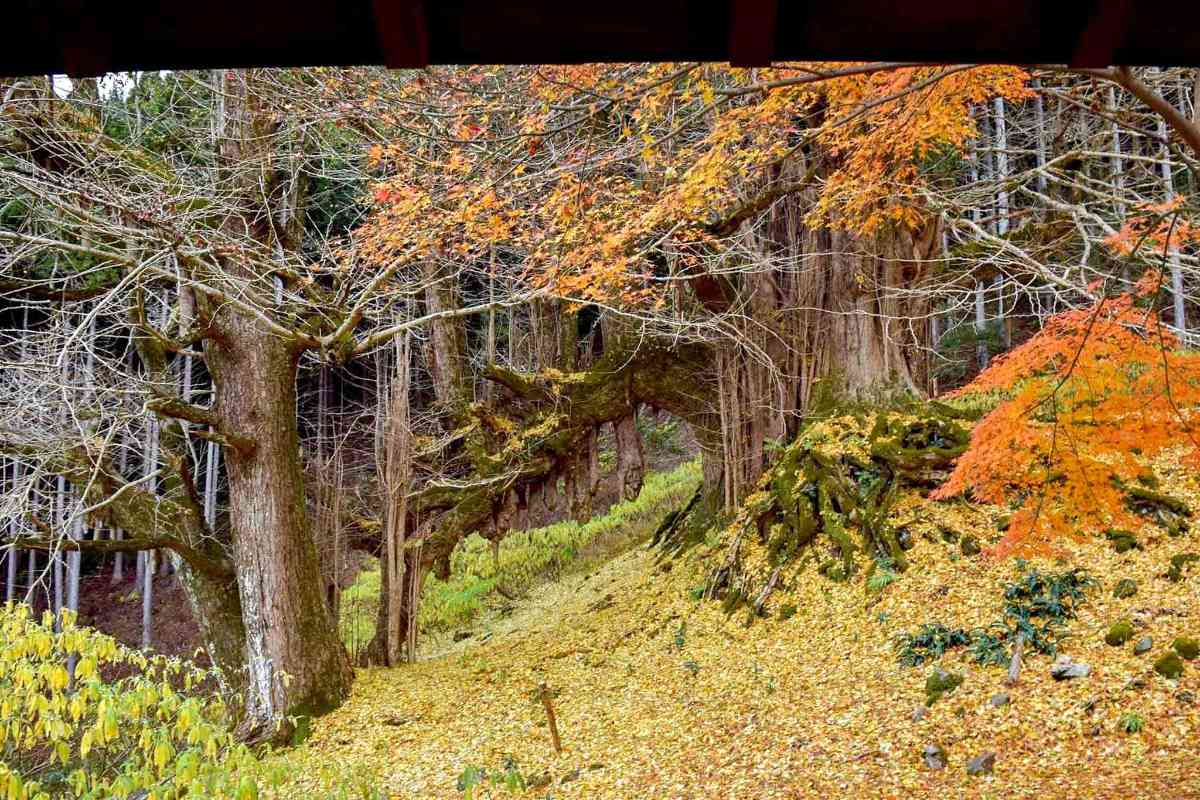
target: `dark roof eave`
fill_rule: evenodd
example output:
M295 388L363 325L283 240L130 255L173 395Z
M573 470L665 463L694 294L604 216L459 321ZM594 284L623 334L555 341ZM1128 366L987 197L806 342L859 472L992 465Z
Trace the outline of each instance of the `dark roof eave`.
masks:
M562 0L445 0L207 0L203 3L97 0L9 0L5 12L5 47L0 49L0 75L97 74L108 71L267 66L581 63L595 61L732 61L742 63L790 60L819 61L883 60L972 63L1187 64L1200 63L1200 24L1165 0L1080 0L1058 2L982 0L839 0L803 3L786 0L607 0L587 4Z

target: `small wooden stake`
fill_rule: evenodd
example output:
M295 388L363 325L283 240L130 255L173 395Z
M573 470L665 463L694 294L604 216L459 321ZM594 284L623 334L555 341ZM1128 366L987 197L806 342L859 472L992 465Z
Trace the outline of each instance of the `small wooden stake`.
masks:
M539 686L538 692L546 713L553 746L556 755L561 755L561 742L557 725L555 713L552 704L552 694L546 683L542 682Z
M1013 653L1008 672L1007 681L1007 685L1012 686L1018 682L1019 676L1021 670L1024 640L1024 633L1018 633L1015 639L1013 649Z

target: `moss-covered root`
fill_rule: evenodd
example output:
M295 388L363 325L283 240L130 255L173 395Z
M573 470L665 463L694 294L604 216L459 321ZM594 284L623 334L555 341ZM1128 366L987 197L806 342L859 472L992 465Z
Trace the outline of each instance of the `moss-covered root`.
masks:
M844 580L857 573L859 556L886 561L902 572L907 566L907 556L889 517L904 484L931 485L944 475L943 470L968 447L969 431L933 406L923 405L904 409L904 413L878 413L871 428L860 412L829 419L827 428L811 427L796 437L740 510L730 550L736 554L745 535L756 535L765 548L769 571L757 574L778 576L780 567L791 563L823 534L833 547L832 558L823 562L820 572L833 580ZM707 590L714 597L735 584L740 571L734 557L713 571ZM670 520L671 533L660 536L665 550L678 550L682 531L679 520ZM763 587L740 587L752 604Z

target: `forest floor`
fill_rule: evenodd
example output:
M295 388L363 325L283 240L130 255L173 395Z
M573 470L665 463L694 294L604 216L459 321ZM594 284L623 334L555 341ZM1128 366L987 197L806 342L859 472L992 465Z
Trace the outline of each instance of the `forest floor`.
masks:
M141 598L132 568L124 580L114 584L106 573L88 576L83 581L80 594L80 623L92 626L134 649L140 648L142 633L142 607ZM208 666L208 659L201 646L199 631L182 585L175 574L154 577L154 602L152 606L152 627L154 650L161 654L191 659L201 666Z
M909 553L913 567L875 594L859 579L842 584L807 575L786 599L798 610L786 621L777 615L746 627L741 613L727 619L719 603L696 599L705 563L697 556L678 560L668 569L642 548L624 553L587 575L571 575L531 590L508 615L481 620L474 637L409 667L360 670L350 702L316 722L308 742L275 758L288 777L275 797L321 796L324 782L356 775L381 786L389 797L676 798L924 797L1200 797L1197 766L1200 755L1200 661L1186 663L1180 680L1166 680L1152 666L1179 635L1200 636L1200 577L1174 582L1164 576L1173 554L1200 549L1200 533L1145 536L1142 549L1118 554L1103 541L1068 543L1059 558L1030 562L1048 572L1080 566L1096 578L1060 652L1091 666L1087 677L1055 682L1047 656L1029 656L1016 686L1006 686L1004 668L977 666L962 649L946 653L939 666L964 674L965 682L914 721L932 665L908 667L898 664L894 637L931 621L964 628L985 626L1002 612L1004 587L1024 569L1011 560L963 556L954 544L922 538ZM551 689L564 751L556 757L536 687L545 682ZM1119 618L1133 621L1136 638L1120 647L1105 644L1105 632ZM966 762L990 750L996 754L993 774L968 776ZM931 744L945 748L946 768L926 767L922 751ZM1121 577L1137 581L1137 595L1121 599L1112 594ZM1154 639L1150 651L1136 656L1133 643L1146 635ZM1143 720L1141 732L1122 732L1130 714ZM1010 703L992 704L997 694L1008 693Z

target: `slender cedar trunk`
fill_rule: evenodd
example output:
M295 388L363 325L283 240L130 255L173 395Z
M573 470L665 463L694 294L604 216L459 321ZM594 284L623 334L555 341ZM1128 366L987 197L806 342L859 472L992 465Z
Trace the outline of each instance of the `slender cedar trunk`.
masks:
M16 585L18 573L20 550L10 545L6 551L6 579L5 602L16 602ZM13 492L18 491L20 481L21 463L18 459L11 459L12 477L10 487ZM15 540L20 534L18 517L14 514L8 519L7 524L10 539Z
M216 525L216 504L219 474L220 448L216 443L209 441L206 448L204 494L203 495L203 515L206 523L210 529L214 529Z
M420 551L416 548L408 548L403 553L398 566L395 570L387 569L385 564L381 564L380 575L381 583L380 602L376 619L376 633L361 655L362 663L394 666L401 661L397 653L394 661L389 659L389 635L395 637L403 646L405 658L410 662L416 659L416 621L423 575L428 567L422 565ZM401 577L402 585L394 591L391 576L393 572Z
M61 626L61 614L64 603L64 556L61 548L56 548L52 553L53 608L56 629ZM55 497L55 518L59 531L63 530L67 519L66 512L66 481L64 477L58 476Z
M1187 333L1183 274L1179 251L1173 247L1169 252L1170 273L1173 303L1173 319L1175 327L1183 334ZM1175 197L1175 189L1169 149L1165 143L1162 147L1162 160L1160 165L1165 197L1169 201ZM1168 142L1166 122L1160 117L1158 121L1157 133L1163 142Z
M124 566L125 554L122 552L117 552L114 557L112 574L110 583L116 585L124 580ZM122 445L119 460L118 473L123 476L127 467L128 451L128 447ZM124 533L121 527L115 526L110 529L110 534L111 538L118 541L124 539Z
M980 338L977 348L978 369L981 371L987 367L989 359L988 345L982 337L986 329L985 288L982 280L977 279L974 292L975 304L975 329Z
M996 294L996 323L999 327L1003 338L1003 345L1006 350L1012 347L1012 319L1006 315L1005 306L1005 283L1004 276L999 274L994 277L993 282Z
M404 335L396 341L396 366L390 389L387 438L383 461L384 488L386 493L384 559L383 572L388 574L389 586L404 588L408 568L405 557L408 528L408 507L407 496L410 489L411 459L411 432L409 416L410 360L408 336ZM386 663L391 666L400 663L406 639L406 631L411 622L402 592L393 591L387 594Z
M1006 183L1009 177L1008 152L1005 106L1005 100L1001 97L995 97L994 101L995 117L995 148L994 152L998 185L997 192L997 232L1002 236L1007 234L1010 222L1009 195Z
M16 593L16 585L18 569L18 563L20 551L14 547L10 546L6 552L6 579L5 602L11 603L15 601ZM14 539L17 535L14 522L10 521L10 534Z
M1119 113L1117 105L1115 88L1110 84L1107 88L1107 103L1114 120L1110 123L1111 137L1111 144L1110 148L1111 158L1111 178L1113 189L1113 206L1115 210L1117 219L1117 228L1122 226L1126 211L1124 204L1120 199L1124 194L1124 161L1122 155L1122 149L1120 125L1116 120Z
M620 493L624 499L629 500L636 498L642 487L645 473L645 461L642 441L636 427L638 410L635 404L634 412L613 422L617 453L617 480Z
M24 602L31 607L33 606L38 576L37 557L37 551L30 549L28 553L27 587Z
M152 615L153 601L153 579L155 572L155 550L148 550L140 553L141 564L142 620L142 628L141 647L145 650L150 649L153 643L153 619Z
M149 649L153 642L153 620L152 616L153 596L154 551L143 551L138 555L137 584L141 593L142 609L142 630L141 645L143 649ZM153 416L148 420L144 456L144 477L151 477L158 468L160 442L159 437L160 422ZM149 485L153 492L154 480Z
M1035 93L1034 101L1036 137L1036 164L1039 170L1044 169L1047 161L1046 132L1046 126L1044 102L1039 81L1035 79L1030 83ZM1043 172L1039 172L1037 179L1038 191L1044 193L1047 189L1047 177Z
M347 697L353 675L333 620L324 602L318 561L306 511L295 410L295 376L300 350L237 313L224 311L218 319L223 335L221 344L209 344L205 352L213 374L217 408L231 429L254 440L253 449L226 448L226 468L229 485L229 514L245 638L247 680L246 715L242 733L249 738L280 738L289 734L285 717L320 714L335 707Z

